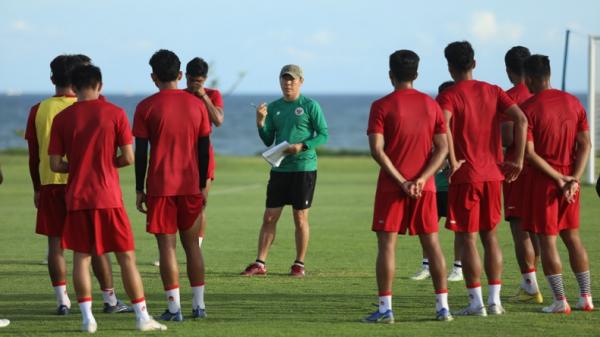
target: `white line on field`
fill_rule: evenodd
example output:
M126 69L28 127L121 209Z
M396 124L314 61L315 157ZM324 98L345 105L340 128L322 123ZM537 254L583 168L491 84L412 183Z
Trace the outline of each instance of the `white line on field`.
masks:
M214 188L216 189L209 191L209 196L214 195L218 195L235 193L244 191L257 188L264 186L265 185L257 184L253 184L249 185L245 185L227 188L221 189Z

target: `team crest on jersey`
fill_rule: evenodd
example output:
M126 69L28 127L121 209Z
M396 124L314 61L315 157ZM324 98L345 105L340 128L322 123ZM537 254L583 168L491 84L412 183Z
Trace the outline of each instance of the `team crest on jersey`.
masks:
M301 107L299 107L295 109L295 114L296 116L300 116L304 114L304 109Z

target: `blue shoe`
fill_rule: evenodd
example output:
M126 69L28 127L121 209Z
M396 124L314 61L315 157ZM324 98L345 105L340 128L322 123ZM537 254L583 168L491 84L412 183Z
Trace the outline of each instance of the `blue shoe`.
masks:
M176 313L172 313L167 309L159 318L160 320L167 321L171 321L180 322L184 320L184 319L180 309Z
M394 318L393 311L389 310L384 313L380 313L379 310L377 310L368 316L363 319L362 322L367 323L379 323L390 324L394 323Z
M452 321L453 319L453 317L448 309L444 308L443 308L436 312L436 320L441 321Z
M205 309L200 309L202 308L198 307L192 310L192 318L196 319L200 319L208 317L207 316Z
M122 301L118 300L116 305L112 306L111 307L108 303L104 303L103 313L129 313L134 311L132 307L129 306L122 302Z
M56 311L57 315L68 315L70 312L70 308L65 305L59 305Z

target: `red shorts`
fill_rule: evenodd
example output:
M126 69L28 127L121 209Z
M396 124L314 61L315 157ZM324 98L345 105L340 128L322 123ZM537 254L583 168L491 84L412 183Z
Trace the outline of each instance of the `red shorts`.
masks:
M63 248L72 250L76 252L85 253L99 256L109 252L125 252L135 250L134 240L129 220L124 208L120 208L98 209L91 209L68 211L65 224L62 240L62 244Z
M198 220L204 205L204 197L199 193L198 195L172 196L147 196L147 203L148 210L147 217L147 226L146 231L155 234L174 234L178 231L185 231L192 227L197 219Z
M39 192L39 206L37 212L36 229L36 233L48 236L57 237L62 237L66 215L67 214L65 197L66 185L62 184L52 184L50 185L41 185Z
M377 191L375 198L374 213L373 217L372 230L378 232L395 232L401 234L405 234L408 229L410 235L428 234L438 232L438 218L436 200L436 192L424 191L422 197L415 200L397 192L383 192Z
M509 221L512 219L518 219L522 218L524 198L524 194L526 191L526 186L528 179L529 169L524 168L517 180L510 183L503 182L504 211L504 216L505 220Z
M501 220L501 181L489 181L485 182L457 184L450 184L448 194L448 215L446 223L446 228L458 232L473 232L493 230Z
M524 220L521 225L523 230L545 235L557 235L563 230L579 228L580 193L577 193L574 203L569 204L564 197L561 190L553 179L537 169L532 169L529 178L528 190L529 196L524 214ZM563 174L570 175L572 171L568 168L554 168Z
M216 165L214 157L214 151L212 145L212 143L209 148L209 159L207 175L207 179L214 180L215 176L215 169Z

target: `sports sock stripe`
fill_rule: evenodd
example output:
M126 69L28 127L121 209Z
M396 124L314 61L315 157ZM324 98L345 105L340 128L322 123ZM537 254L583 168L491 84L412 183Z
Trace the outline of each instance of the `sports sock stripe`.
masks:
M550 275L546 276L548 282L551 289L553 293L554 299L557 301L564 300L565 298L565 294L564 285L563 281L562 274L557 274L553 275Z
M588 271L577 273L575 273L576 278L579 285L580 290L580 294L582 297L585 296L591 296L591 279L589 269Z

